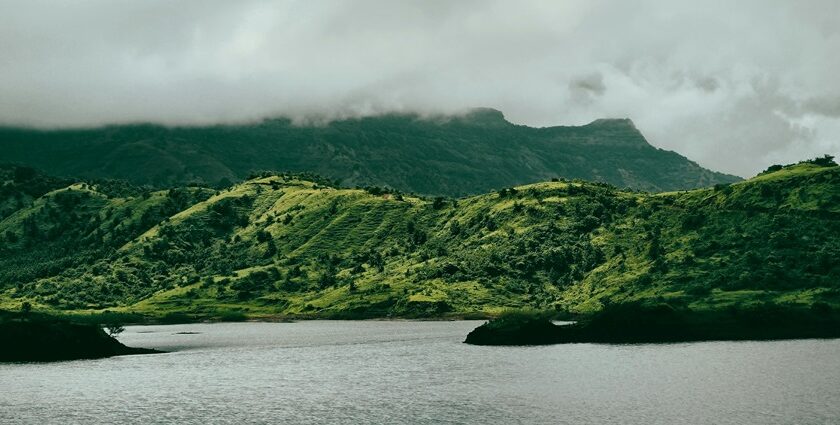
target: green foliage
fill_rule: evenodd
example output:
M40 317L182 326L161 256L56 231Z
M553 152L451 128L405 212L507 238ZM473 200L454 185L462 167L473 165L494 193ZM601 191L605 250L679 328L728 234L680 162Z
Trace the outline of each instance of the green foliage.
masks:
M105 325L105 329L109 336L114 337L118 335L123 332L125 328L122 324L116 323L112 323Z
M465 115L427 118L412 114L394 114L303 126L286 119L270 119L259 123L200 127L164 127L146 124L87 129L45 131L0 127L0 140L4 141L0 159L43 168L52 174L128 180L136 184L170 187L199 182L208 187L223 188L235 180L263 178L273 173L258 170L305 170L330 178L303 177L321 186L333 187L338 179L348 187L364 187L375 196L401 192L454 196L487 192L499 188L545 180L549 176L602 181L618 186L651 191L687 189L737 181L737 177L708 171L678 154L652 147L629 120L599 120L584 126L536 128L512 124L499 111L479 109ZM20 168L21 180L34 172Z
M468 315L496 315L508 309L531 308L543 311L592 312L610 305L643 300L702 310L719 310L771 302L832 309L840 305L840 241L840 167L800 163L717 189L650 195L619 191L610 185L561 181L534 184L457 200L375 195L366 190L338 189L291 174L267 174L220 191L192 186L152 192L115 183L106 194L87 181L53 189L21 202L0 224L0 306L16 309L25 301L39 311L102 311L154 315L167 322L212 318L287 315L309 317L356 317ZM39 193L26 185L51 179L25 172L23 181L14 182L10 171L5 193Z
M826 154L822 157L818 157L810 160L805 161L805 163L809 163L823 167L830 167L837 166L837 164L834 160L834 156Z

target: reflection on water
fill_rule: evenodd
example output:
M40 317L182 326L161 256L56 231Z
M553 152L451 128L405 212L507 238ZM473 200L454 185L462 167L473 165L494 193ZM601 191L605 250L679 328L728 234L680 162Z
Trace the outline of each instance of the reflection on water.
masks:
M312 321L295 323L239 323L128 327L120 338L126 345L163 349L171 353L43 364L0 364L0 423L360 423L663 423L766 424L801 423L838 423L840 412L840 340L810 340L767 342L708 342L662 345L611 345L579 344L538 347L477 347L460 343L468 332L481 322Z

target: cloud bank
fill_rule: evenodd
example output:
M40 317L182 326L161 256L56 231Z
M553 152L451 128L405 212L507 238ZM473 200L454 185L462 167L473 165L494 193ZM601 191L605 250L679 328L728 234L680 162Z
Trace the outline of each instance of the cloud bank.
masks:
M48 127L150 121L168 124L199 124L240 121L282 115L298 118L368 115L393 111L456 112L479 105L501 109L512 122L536 126L581 124L603 117L630 117L655 146L675 150L710 168L748 176L775 162L790 162L823 153L840 154L840 2L835 0L785 1L563 1L246 1L96 0L84 1L0 0L0 124Z

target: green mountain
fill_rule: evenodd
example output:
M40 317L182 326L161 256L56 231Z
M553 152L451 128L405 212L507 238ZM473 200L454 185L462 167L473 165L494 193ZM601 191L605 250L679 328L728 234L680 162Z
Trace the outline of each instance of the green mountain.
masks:
M554 308L574 312L592 312L612 303L647 300L715 311L767 303L830 306L840 305L840 167L823 159L772 169L750 180L706 189L655 194L622 191L606 184L563 181L536 183L460 199L427 199L380 191L336 188L312 176L265 174L221 191L200 187L183 187L153 192L117 181L68 182L46 177L25 168L5 167L0 174L0 308L17 309L25 300L39 310L76 310L98 309L160 315L169 312L205 317L288 315L319 317L365 317L493 314L510 307Z
M681 190L739 181L737 177L709 171L680 155L651 146L629 120L598 120L585 126L538 128L516 125L505 120L500 111L479 109L465 115L424 118L409 114L340 120L321 125L296 125L285 119L266 120L255 124L200 127L165 127L153 125L126 125L89 129L44 131L15 128L0 128L0 162L13 162L37 167L54 175L122 179L136 183L167 187L193 183L223 187L242 179L255 171L312 172L342 182L344 186L384 186L407 192L431 195L464 196L559 177L604 182L617 186L650 191Z

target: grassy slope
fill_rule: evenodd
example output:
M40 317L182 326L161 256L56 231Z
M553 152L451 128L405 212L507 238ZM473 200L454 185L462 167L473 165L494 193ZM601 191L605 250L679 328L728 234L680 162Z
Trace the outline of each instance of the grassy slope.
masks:
M838 302L838 269L835 258L840 258L840 245L836 241L840 228L840 169L801 164L726 187L660 195L646 198L639 211L609 232L605 245L630 251L639 243L639 228L645 229L648 254L615 257L590 276L568 294L572 303L597 309L600 299L616 302L656 298L671 303L686 304L695 309L718 309L766 302L789 303ZM654 259L650 252L654 234L659 242L660 254Z
M0 262L1 307L14 308L26 299L40 309L80 311L105 309L159 315L174 311L203 317L242 313L254 316L287 315L330 317L364 317L493 314L510 307L554 308L580 312L597 311L608 303L636 300L651 300L702 309L722 309L763 303L840 304L840 269L835 261L840 255L840 168L801 164L730 186L654 195L621 192L607 186L574 182L550 182L521 186L511 191L443 201L372 194L359 190L331 188L290 176L270 176L252 180L215 194L205 189L188 188L126 196L108 195L85 183L47 193L0 221L0 235L15 235L2 247Z

